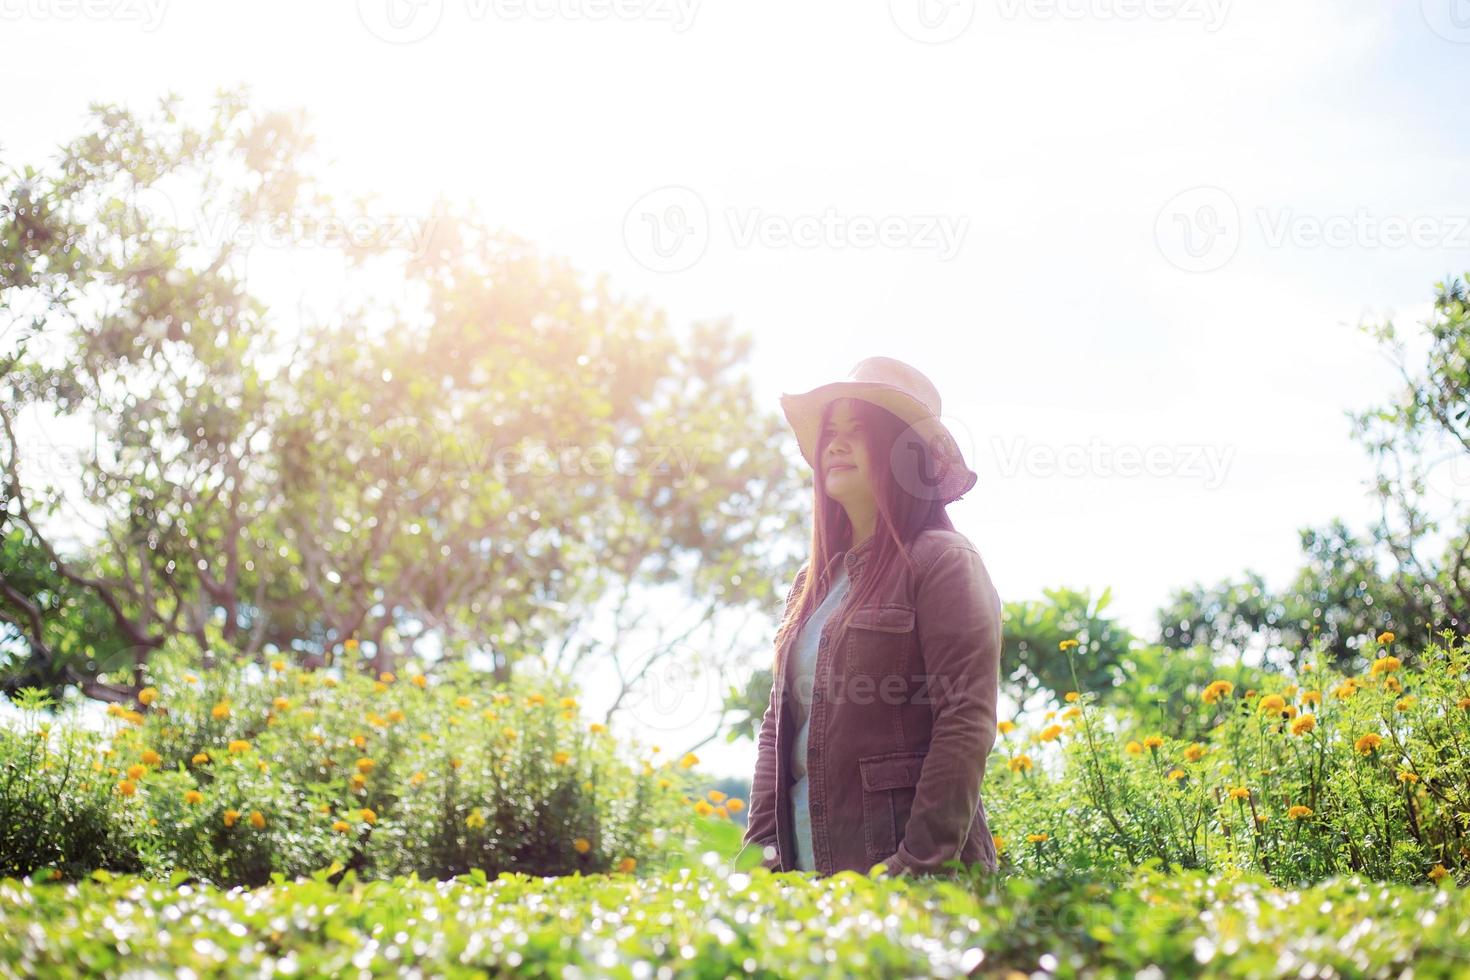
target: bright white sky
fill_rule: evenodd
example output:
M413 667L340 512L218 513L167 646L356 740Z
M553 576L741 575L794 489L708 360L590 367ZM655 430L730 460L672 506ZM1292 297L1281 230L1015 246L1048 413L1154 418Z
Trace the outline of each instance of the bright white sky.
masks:
M901 0L797 5L769 0L390 0L337 3L0 0L0 80L10 95L0 117L0 161L38 163L79 128L90 100L124 100L141 109L170 88L198 107L219 86L248 81L260 105L307 108L343 187L378 191L390 206L421 213L437 193L476 202L489 218L666 309L675 323L727 314L758 338L754 367L762 403L845 376L857 359L879 353L909 361L931 376L982 480L950 513L981 550L1003 599L1038 598L1044 586L1113 587L1120 618L1145 634L1170 589L1256 569L1280 585L1299 562L1297 528L1341 515L1360 528L1369 517L1367 455L1350 440L1345 412L1382 401L1395 379L1359 321L1393 313L1405 327L1423 317L1434 279L1470 268L1470 204L1463 192L1470 130L1461 124L1470 79L1470 4L1462 0L1236 0ZM702 753L712 770L748 774L753 748L748 743ZM1119 473L1128 452L1159 453L1154 474ZM1080 471L1046 468L1046 454L1083 454ZM868 243L861 223L893 220L888 237Z

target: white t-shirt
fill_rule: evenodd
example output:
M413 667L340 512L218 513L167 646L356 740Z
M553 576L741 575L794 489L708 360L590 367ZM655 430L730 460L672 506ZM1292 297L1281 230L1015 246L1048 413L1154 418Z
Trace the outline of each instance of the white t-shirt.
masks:
M797 852L797 867L802 870L815 871L809 807L809 782L807 770L807 757L811 696L814 688L814 675L821 630L825 622L841 603L848 590L849 582L844 562L838 562L836 577L828 594L803 626L791 650L789 669L789 684L797 730L791 749L791 768L794 780L791 795Z

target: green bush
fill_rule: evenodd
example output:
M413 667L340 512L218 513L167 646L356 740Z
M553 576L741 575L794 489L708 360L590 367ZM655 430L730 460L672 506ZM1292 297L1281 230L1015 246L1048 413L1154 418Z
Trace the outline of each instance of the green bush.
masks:
M1182 740L1163 733L1168 725L1134 728L1136 713L1103 710L1090 691L1068 692L1066 709L1033 731L1005 722L985 785L987 810L1008 868L1031 874L1133 867L1148 859L1211 871L1257 870L1282 883L1300 883L1348 873L1410 883L1453 876L1466 881L1470 855L1470 651L1450 633L1418 655L1392 656L1392 633L1364 646L1363 672L1354 676L1318 667L1295 678L1272 677L1264 688L1241 690L1224 677L1189 692L1202 738Z
M0 872L16 876L48 867L70 877L97 868L164 875L181 869L214 884L262 884L275 873L299 876L335 863L366 876L448 877L475 869L549 875L633 868L677 854L690 821L691 757L659 763L625 761L605 726L582 723L576 697L526 682L492 686L460 663L438 678L303 671L278 659L265 667L233 660L206 671L187 666L186 651L173 650L156 657L138 710L112 705L104 734L39 734L41 699L31 694L25 730L3 732L0 757L9 789L0 801L0 824L12 845L0 852Z

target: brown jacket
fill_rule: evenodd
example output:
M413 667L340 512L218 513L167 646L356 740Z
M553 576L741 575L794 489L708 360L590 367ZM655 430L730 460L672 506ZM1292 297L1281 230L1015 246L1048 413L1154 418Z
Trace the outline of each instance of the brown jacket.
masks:
M864 873L881 860L892 873L946 873L944 862L954 859L995 870L997 858L980 790L995 736L1002 630L1000 601L976 548L959 532L929 527L910 544L918 573L899 565L874 606L862 609L841 635L831 635L840 609L822 630L816 661L808 740L811 821L816 875L852 870ZM776 855L761 862L773 870L794 870L796 850L791 809L789 752L796 732L787 698L789 640L778 646L771 698L760 728L744 848L775 847ZM832 559L845 562L854 590L871 550L872 538ZM801 567L785 601L789 609L810 563Z

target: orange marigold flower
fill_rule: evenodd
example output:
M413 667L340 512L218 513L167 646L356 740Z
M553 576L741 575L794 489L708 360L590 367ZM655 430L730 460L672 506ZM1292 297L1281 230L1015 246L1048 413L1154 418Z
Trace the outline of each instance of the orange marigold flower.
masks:
M249 741L241 739L231 740L228 744L228 751L232 754L237 754L249 751L251 747Z
M1362 735L1354 743L1355 750L1364 755L1367 755L1376 750L1382 744L1382 739L1379 735L1372 733Z
M1250 795L1249 788L1242 786L1238 786L1229 788L1229 797L1236 799L1248 799Z
M1301 735L1314 730L1316 722L1315 716L1310 714L1304 714L1292 721L1290 730L1293 735Z
M253 810L250 815L250 821L253 827L257 829L263 829L266 823L266 819L263 813L258 810Z
M1397 771L1397 777L1399 781L1407 783L1412 783L1420 781L1418 775L1410 771L1404 770Z
M1125 744L1125 751L1131 754L1139 754L1143 751L1143 747L1141 743L1135 740L1131 740Z
M1049 835L1046 833L1031 833L1027 835L1027 839L1029 842L1036 843L1043 842L1049 839Z
M1198 743L1192 743L1183 750L1184 757L1189 761L1193 762L1197 761L1204 755L1205 751L1204 746Z
M735 797L731 797L726 801L725 805L728 810L733 813L741 812L745 808L745 804L742 799Z
M1080 645L1078 640L1074 639L1065 639L1059 642L1059 650L1064 651L1077 648Z
M1078 701L1080 697L1079 692L1073 691L1065 692L1064 700L1070 703Z
M1392 631L1384 631L1378 635L1377 642L1381 645L1387 645L1393 643L1396 637Z
M1258 707L1258 713L1280 712L1287 706L1284 698L1277 694L1269 694L1259 700Z
M1007 720L1000 720L997 725L998 732L1003 735L1015 730L1017 726L1013 721Z
M1399 699L1395 704L1396 710L1403 712L1409 710L1417 701L1417 696L1413 695L1408 695Z
M1162 747L1164 741L1162 737L1158 735L1148 735L1143 740L1143 744L1145 748L1152 749Z
M1301 700L1304 705L1309 704L1316 704L1320 705L1322 698L1321 692L1317 690L1310 690L1302 692Z
M415 674L410 679L412 684L421 688L425 688L427 684L427 679L425 675L421 674Z
M210 758L207 752L201 751L192 757L191 762L195 765L202 765L209 762Z
M200 803L203 799L203 794L196 790L187 790L184 795L184 802L191 805Z
M1167 774L1166 778L1172 781L1177 781L1177 780L1185 777L1186 773L1181 769L1175 768Z
M1428 877L1432 880L1437 882L1449 874L1448 870L1441 864L1436 864L1428 873Z
M1314 811L1310 807L1303 805L1294 805L1288 808L1287 815L1289 819L1298 820L1312 815Z
M607 731L607 727L603 724L594 722L589 725L589 731L595 734L599 733L603 733Z
M621 859L616 869L622 873L632 873L636 866L636 859L630 856Z
M683 768L687 769L692 767L697 764L700 760L694 753L690 752L685 754L681 759L679 765Z
M136 791L136 785L132 780L124 779L118 783L116 789L121 795L128 796L134 795Z
M1201 694L1202 700L1209 704L1214 704L1222 698L1230 695L1234 690L1235 684L1227 680L1216 680L1207 685Z
M1033 768L1033 760L1027 755L1021 754L1009 760L1008 765L1010 771L1015 772L1030 770Z
M146 706L152 703L159 696L156 687L144 687L139 693L138 698L139 703Z
M345 820L337 819L332 825L332 829L339 833L347 833L351 831L351 826Z
M214 705L211 711L213 717L217 719L221 719L229 716L231 712L228 701L220 701Z
M409 778L410 784L416 786L422 784L426 779L426 774L421 771L415 771Z
M222 816L223 822L226 827L232 827L238 819L240 812L232 808L225 810Z
M134 764L127 769L128 779L137 780L142 778L147 772L147 767L141 764Z
M557 750L553 756L553 762L557 765L563 765L567 763L571 757L570 753L564 750Z
M1036 737L1041 741L1047 742L1055 740L1065 731L1061 725L1052 724L1041 730Z
M579 853L584 854L588 852L591 848L590 840L582 837L578 837L573 842L574 849Z
M1384 656L1374 660L1370 669L1371 674L1376 675L1390 673L1401 667L1401 662L1399 658L1392 656Z
M707 816L713 811L713 807L703 799L696 801L693 808L698 815L702 816Z
M377 815L373 809L364 807L360 809L359 814L362 821L369 824L375 824L377 821Z

